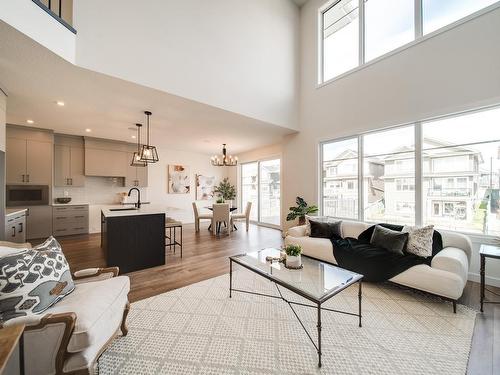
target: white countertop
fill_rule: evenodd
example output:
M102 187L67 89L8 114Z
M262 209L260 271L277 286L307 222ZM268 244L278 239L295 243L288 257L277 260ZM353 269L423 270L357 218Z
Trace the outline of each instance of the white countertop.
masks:
M5 211L5 213L6 217L10 216L14 216L19 214L26 213L27 209L28 208L7 208Z
M68 203L53 203L50 205L55 206L70 206L85 205L89 205L89 203L87 202L74 202L72 201Z
M137 216L140 215L163 214L167 215L167 207L157 206L150 206L152 205L143 206L139 209L116 211L110 211L114 208L122 209L126 208L122 205L118 205L114 206L109 206L101 210L103 214L106 218L113 217Z

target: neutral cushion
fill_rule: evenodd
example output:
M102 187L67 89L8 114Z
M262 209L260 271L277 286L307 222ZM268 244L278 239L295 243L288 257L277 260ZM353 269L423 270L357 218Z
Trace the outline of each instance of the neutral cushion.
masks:
M401 231L408 233L408 241L406 247L406 252L422 257L428 257L432 256L433 251L432 247L433 243L434 225L425 226L420 228L415 226L409 226L405 225Z
M59 243L51 236L44 243L33 248L19 252L15 252L8 256L0 257L0 322L18 317L33 314L40 314L55 304L74 290L74 284L68 264Z
M289 228L287 232L287 236L296 237L302 237L307 235L306 232L306 225L301 225L303 226L297 226Z
M59 303L47 310L47 313L53 313L74 312L77 316L75 329L68 345L68 351L73 353L81 351L95 343L100 341L103 335L109 337L108 330L117 330L123 314L124 307L128 300L127 296L130 289L130 285L129 278L125 276L120 276L105 280L78 284L73 293L68 296Z
M467 282L469 265L468 259L466 253L461 249L456 248L452 247L447 247L433 257L431 264L432 268L439 269L446 271L451 272L460 276L464 284Z
M362 222L356 221L351 221L343 220L342 223L342 237L345 238L358 238L359 235L371 225Z
M431 267L422 263L421 265L416 265L392 278L390 281L413 288L442 296L456 300L462 295L465 284L460 276L454 273L447 271Z
M285 239L285 245L294 244L302 246L302 254L311 257L330 263L337 264L337 263L333 255L333 247L331 242L329 239L308 237L309 236L297 237L293 237L287 236Z

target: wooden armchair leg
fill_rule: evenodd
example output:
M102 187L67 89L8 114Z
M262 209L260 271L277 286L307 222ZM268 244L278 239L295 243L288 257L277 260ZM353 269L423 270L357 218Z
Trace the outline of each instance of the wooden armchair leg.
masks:
M123 315L121 326L121 331L123 336L127 336L128 332L128 329L126 321L130 308L130 304L128 301L127 303L124 310Z

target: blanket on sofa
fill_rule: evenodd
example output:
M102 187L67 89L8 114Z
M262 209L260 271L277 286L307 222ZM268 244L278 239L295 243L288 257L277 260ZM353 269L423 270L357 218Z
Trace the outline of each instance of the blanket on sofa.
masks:
M433 256L438 253L442 248L442 242L440 234L435 231L435 235L433 239L433 255L427 258L420 257L415 255L406 253L402 255L388 251L382 248L374 246L367 240L370 236L362 233L357 239L353 238L331 238L333 249L333 254L339 266L357 273L364 275L363 281L376 282L386 281L399 274L416 265L423 264L430 264ZM402 230L402 226L392 226L380 224L394 230ZM364 232L373 232L372 226Z

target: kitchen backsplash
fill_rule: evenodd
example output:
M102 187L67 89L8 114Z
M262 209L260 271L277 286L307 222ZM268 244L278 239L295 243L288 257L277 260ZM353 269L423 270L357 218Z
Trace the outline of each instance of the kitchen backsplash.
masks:
M53 187L53 199L66 196L71 197L73 202L78 203L80 202L95 205L120 204L120 198L119 193L128 192L130 188L123 186L124 182L124 178L100 177L85 177L85 187ZM147 188L140 188L142 201L147 201ZM135 197L135 191L133 194Z

